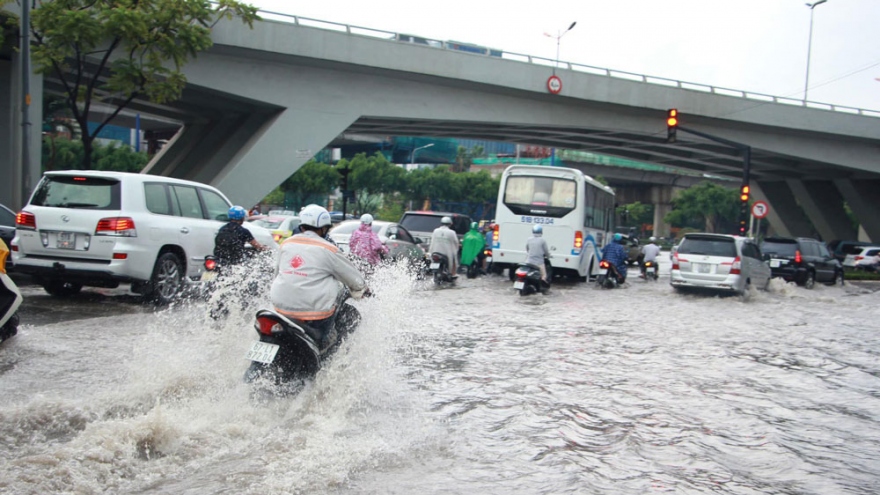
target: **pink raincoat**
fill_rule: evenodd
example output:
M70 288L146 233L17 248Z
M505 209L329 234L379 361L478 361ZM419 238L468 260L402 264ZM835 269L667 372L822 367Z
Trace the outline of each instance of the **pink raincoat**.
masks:
M366 261L372 265L378 264L381 260L380 256L389 252L388 248L381 242L377 234L372 231L372 226L368 224L363 224L350 236L349 245L351 253Z

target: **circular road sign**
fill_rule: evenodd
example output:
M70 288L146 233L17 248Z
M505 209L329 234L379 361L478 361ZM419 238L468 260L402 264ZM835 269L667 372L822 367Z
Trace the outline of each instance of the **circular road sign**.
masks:
M550 93L555 94L560 94L562 87L562 81L557 75L553 75L548 78L547 83L547 88Z
M762 219L766 217L769 212L769 206L766 202L762 201L757 201L753 203L751 210L753 216L758 219Z

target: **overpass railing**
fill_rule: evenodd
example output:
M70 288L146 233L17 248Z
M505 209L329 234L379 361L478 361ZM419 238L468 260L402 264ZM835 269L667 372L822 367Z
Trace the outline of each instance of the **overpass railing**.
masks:
M617 70L505 51L474 44L447 40L441 40L377 29L369 28L275 12L260 10L259 14L263 20L273 20L303 26L330 30L354 35L422 45L438 49L452 50L475 56L485 56L571 70L590 74L713 94L788 105L880 118L880 111L863 109L847 106L816 102L788 97L771 95L684 81Z

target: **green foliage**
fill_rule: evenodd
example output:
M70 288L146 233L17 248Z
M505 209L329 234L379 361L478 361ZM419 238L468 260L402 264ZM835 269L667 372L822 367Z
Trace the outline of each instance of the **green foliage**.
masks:
M386 200L381 208L378 209L374 215L375 218L381 220L395 222L399 221L405 211L405 208L403 203L399 201L390 201Z
M282 187L277 187L262 200L259 204L280 205L284 205L285 193L281 188Z
M360 153L354 156L351 160L345 159L340 160L336 166L336 170L349 169L348 189L355 192L355 199L354 210L361 212L372 211L376 209L381 202L381 195L395 192L403 186L406 171L392 163L379 151L369 157L364 153Z
M616 212L622 222L622 226L632 226L639 227L643 224L648 223L653 221L653 213L654 207L650 204L643 204L639 202L623 205L617 207Z
M286 197L290 199L290 204L285 203L285 207L298 208L311 203L310 198L314 196L327 196L336 188L340 178L335 169L330 165L309 160L291 176L281 184L280 189L286 193Z
M146 153L133 151L129 146L114 143L107 145L95 145L93 152L93 170L107 170L127 172L140 172L150 160ZM44 171L55 170L83 170L83 141L73 141L66 139L47 136L43 138L42 151L42 165Z
M468 149L463 146L458 146L457 151L454 170L456 172L464 172L469 170L475 158L481 157L485 155L484 148L478 145L470 149Z
M664 220L674 226L702 228L707 232L715 232L727 225L736 223L739 212L739 198L737 190L727 188L708 182L704 182L681 192L673 201L673 209Z
M59 80L63 88L67 105L82 130L86 131L93 104L101 101L114 108L91 133L83 132L83 168L90 168L92 163L92 142L105 125L109 122L136 97L144 97L157 104L179 99L187 80L180 70L191 58L212 46L211 29L219 19L237 17L250 26L258 19L255 7L231 0L224 0L214 3L202 0L54 0L42 3L31 13L32 56L36 70Z

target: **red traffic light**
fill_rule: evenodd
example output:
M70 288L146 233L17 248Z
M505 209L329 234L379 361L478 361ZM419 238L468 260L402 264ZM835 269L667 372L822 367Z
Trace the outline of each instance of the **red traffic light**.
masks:
M678 123L678 114L677 109L669 109L667 112L667 142L672 143L676 142L676 134Z

